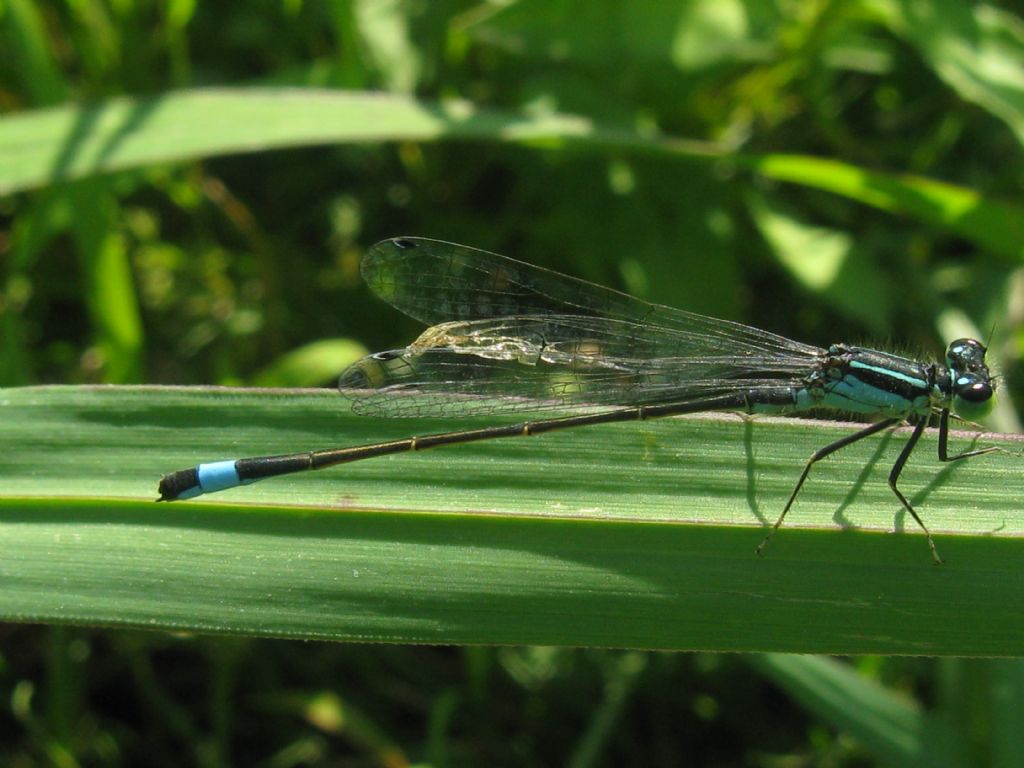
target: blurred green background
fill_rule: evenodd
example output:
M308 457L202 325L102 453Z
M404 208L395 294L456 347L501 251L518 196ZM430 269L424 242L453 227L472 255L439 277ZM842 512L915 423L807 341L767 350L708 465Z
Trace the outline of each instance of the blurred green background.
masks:
M363 351L402 346L420 330L361 286L357 267L363 250L383 237L409 233L474 245L629 291L650 300L751 323L808 342L861 341L934 356L957 335L988 339L1003 397L989 427L1016 432L1021 392L1024 102L1024 5L884 0L784 2L608 0L269 2L0 1L0 378L0 385L103 382L327 385ZM2 628L0 758L10 765L527 765L874 765L887 759L868 737L844 737L825 711L809 716L770 683L773 665L731 657L537 649L362 647L10 626ZM216 99L186 127L201 146L180 163L156 123L139 123L137 141L166 162L129 163L55 183L41 159L63 148L31 134L50 112L127 96L159 105L173 90L250 86L253 99L289 127L280 87L330 89L344 108L346 92L373 91L432 110L457 99L497 118L470 139L452 126L426 142L404 137L400 110L382 110L380 122L354 115L359 141L309 140L310 107L298 105L294 146L265 152L266 126L256 119L236 132L224 151L203 150L202 139L219 117ZM930 705L946 704L965 676L1011 674L952 662L864 659L860 671ZM986 703L971 710L966 764L999 764L989 737L1000 714ZM509 115L526 125L573 125L520 139L506 129Z

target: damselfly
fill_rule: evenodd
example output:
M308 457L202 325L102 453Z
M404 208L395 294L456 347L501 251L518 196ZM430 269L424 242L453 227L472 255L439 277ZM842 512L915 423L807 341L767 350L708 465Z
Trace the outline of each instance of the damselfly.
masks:
M165 475L159 483L160 500L186 499L267 478L384 455L494 438L533 435L572 427L708 411L735 411L757 414L832 409L878 419L873 423L816 451L806 463L780 515L756 551L761 552L790 509L813 465L841 448L908 421L915 426L889 474L889 487L926 535L933 559L941 563L929 530L896 483L932 414L939 416L938 455L941 462L953 461L998 450L992 446L949 456L947 449L949 413L972 419L992 405L993 385L985 360L986 347L972 338L951 342L943 362L924 362L844 343L821 349L747 326L645 302L619 292L474 248L421 238L396 238L373 245L362 262L362 274L374 293L429 328L405 349L373 354L354 364L341 375L339 385L357 413L394 417L462 416L606 406L571 415L359 446L206 463Z

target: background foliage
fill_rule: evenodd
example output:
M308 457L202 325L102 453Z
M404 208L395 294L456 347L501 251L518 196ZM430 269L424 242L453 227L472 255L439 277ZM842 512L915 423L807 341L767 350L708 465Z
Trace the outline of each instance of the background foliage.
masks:
M0 228L0 384L104 382L322 384L364 350L400 346L419 330L366 293L357 276L361 251L380 238L409 233L472 244L627 290L651 300L741 320L809 342L874 340L933 355L955 335L990 337L1004 399L991 427L1015 431L1021 346L1021 141L1024 136L1024 9L1016 3L906 2L608 1L432 2L393 1L192 3L0 1ZM799 674L770 656L750 666L738 658L538 649L419 649L169 637L15 626L6 628L0 677L7 691L5 757L14 764L181 764L506 764L538 763L855 764L897 760L877 731L859 731L804 687L796 699L859 736L855 742L802 718L753 668L798 690ZM520 139L496 128L470 141L453 128L429 141L412 140L408 125L369 122L360 142L304 142L290 149L133 165L57 183L14 175L18 157L31 161L33 134L50 106L106 103L118 96L167 101L173 91L224 85L380 92L430 106L458 99L478 109L557 127ZM991 691L1022 676L1018 667L865 659L861 669L967 725L946 759L979 765L1020 753ZM193 116L189 136L210 136L223 114L216 105ZM261 116L238 132L235 151L263 146ZM280 103L280 91L263 91L269 109Z

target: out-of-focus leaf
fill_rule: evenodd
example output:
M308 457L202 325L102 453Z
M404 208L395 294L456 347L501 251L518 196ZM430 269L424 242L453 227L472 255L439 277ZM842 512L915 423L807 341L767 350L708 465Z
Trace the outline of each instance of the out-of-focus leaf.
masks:
M868 0L894 32L915 46L934 71L963 98L979 105L1008 124L1020 141L1024 142L1024 26L1018 17L990 4L963 3L958 0Z
M253 384L260 386L293 387L308 387L319 386L337 377L344 368L367 353L365 347L349 339L325 339L305 345L291 351L272 362L253 377Z
M383 73L387 90L398 93L410 93L415 86L419 72L418 53L409 40L408 14L398 0L360 0L352 5L362 40L379 71Z
M39 5L28 0L8 0L5 8L0 8L0 41L9 46L3 56L6 63L16 62L20 71L22 85L31 96L33 102L40 105L56 103L66 98L67 90L63 77L52 55L42 19L39 14Z
M141 379L142 324L126 244L117 226L118 204L102 179L89 179L77 183L68 191L76 209L72 227L80 258L80 262L94 338L102 358L96 362L101 368L103 380L108 383L132 383Z
M880 335L889 331L891 319L891 295L886 284L867 261L867 254L861 252L851 236L842 232L808 224L797 219L794 213L762 196L752 193L747 198L753 218L777 259L805 289L824 298L837 309Z
M754 667L774 680L810 710L863 741L875 757L890 764L918 768L966 768L969 764L969 745L962 730L954 728L939 716L927 713L915 702L883 687L876 682L862 677L847 664L828 658L774 654L768 654L751 658Z
M552 146L581 141L607 147L705 157L721 155L723 148L709 143L650 137L617 127L595 125L590 119L564 115L527 115L480 108L462 100L432 102L383 93L305 89L254 88L250 89L211 89L177 92L150 99L114 99L97 106L68 105L9 116L0 122L0 195L100 173L224 154L342 142L421 141L481 139Z
M670 61L680 70L700 69L721 62L765 57L781 17L771 4L740 2L736 0L699 0L682 3L666 3L659 0L637 0L628 4L609 0L522 0L492 12L475 14L467 19L467 27L476 38L537 58L574 60L576 64L597 69L608 69L645 63L659 65Z
M976 190L914 175L900 175L877 172L838 161L807 156L771 154L758 157L743 157L740 162L766 177L781 181L788 181L833 192L889 212L911 216L951 231L992 252L1018 260L1024 257L1024 207L1013 203L989 199Z

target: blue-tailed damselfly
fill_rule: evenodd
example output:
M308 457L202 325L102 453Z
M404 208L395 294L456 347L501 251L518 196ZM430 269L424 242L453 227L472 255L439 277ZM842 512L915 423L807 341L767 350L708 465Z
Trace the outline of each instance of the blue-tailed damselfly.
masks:
M654 304L522 262L464 246L420 238L395 238L373 245L362 262L362 275L377 296L430 327L407 348L367 356L342 373L339 385L358 413L395 417L457 416L551 410L602 405L613 409L359 446L214 462L166 474L159 483L160 500L186 499L266 478L395 453L494 438L531 435L572 427L708 411L784 414L830 408L879 420L813 453L778 518L757 550L761 552L788 512L815 462L861 439L908 421L915 426L889 474L889 487L925 533L935 563L941 563L929 530L896 483L932 414L939 415L938 459L952 461L997 450L992 446L949 456L947 446L950 412L970 419L984 412L993 400L993 383L985 361L986 348L976 339L958 339L949 345L944 362L924 362L849 344L834 344L823 350L748 326Z

